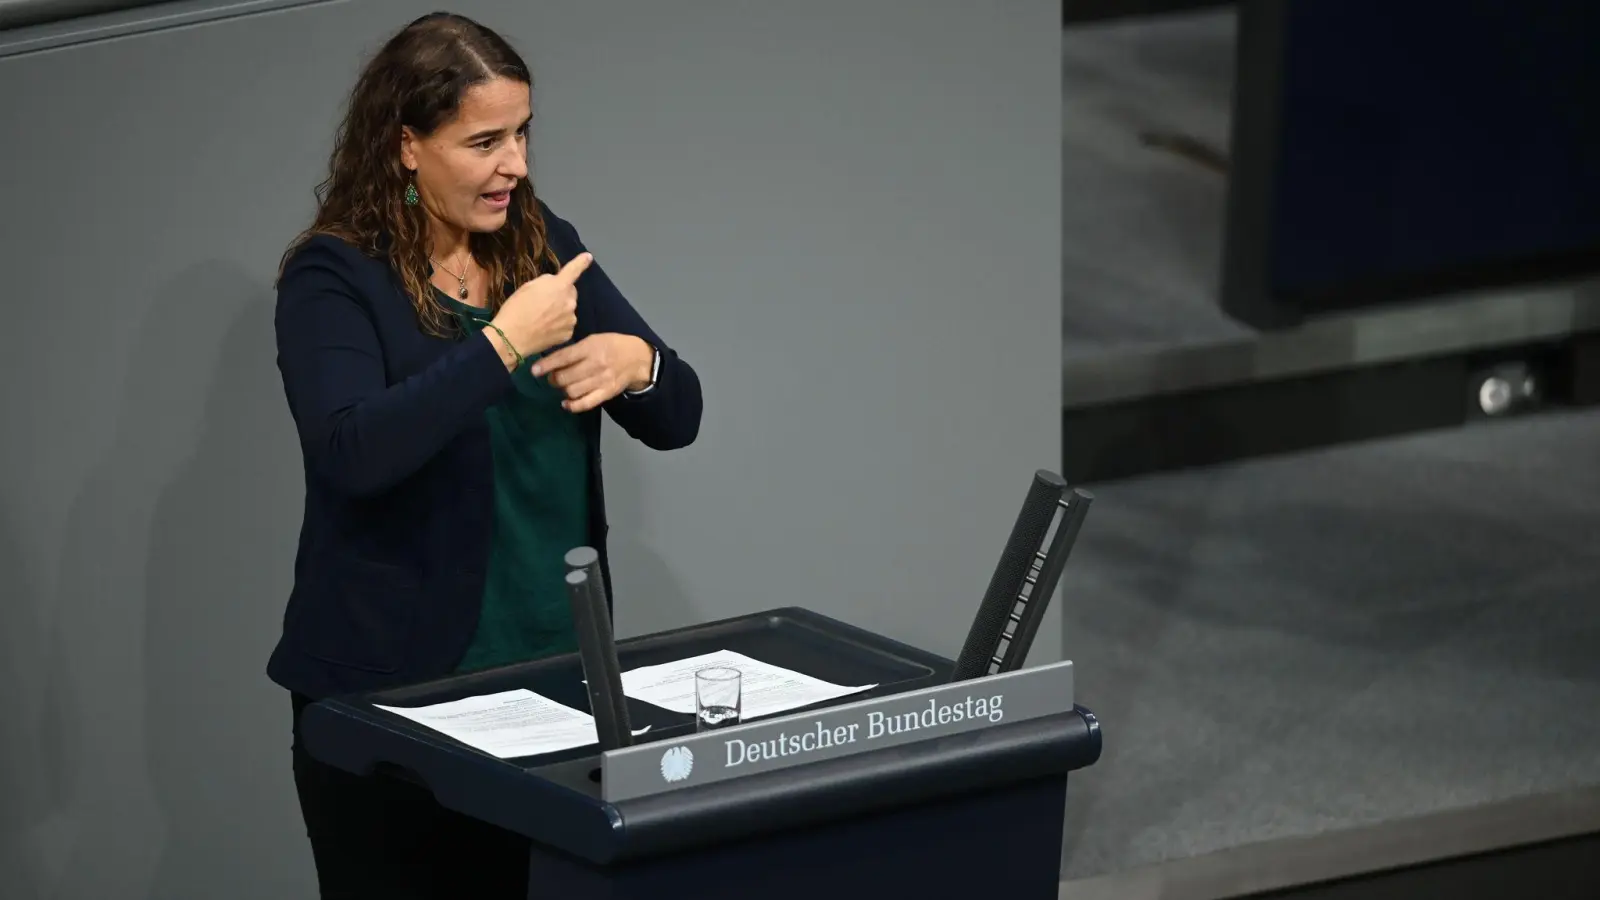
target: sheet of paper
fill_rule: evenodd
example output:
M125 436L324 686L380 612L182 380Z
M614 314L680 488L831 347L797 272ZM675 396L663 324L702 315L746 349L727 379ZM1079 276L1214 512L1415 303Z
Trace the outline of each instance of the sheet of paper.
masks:
M470 746L501 758L523 757L555 752L598 743L598 736L593 717L525 689L516 689L420 707L377 706L423 725ZM649 730L647 726L632 733L639 734Z
M715 666L728 666L741 671L741 720L776 713L871 689L877 685L845 686L832 684L801 673L775 666L733 651L722 650L664 664L636 668L622 674L623 691L627 696L677 712L691 714L695 712L695 692L694 673L700 669Z

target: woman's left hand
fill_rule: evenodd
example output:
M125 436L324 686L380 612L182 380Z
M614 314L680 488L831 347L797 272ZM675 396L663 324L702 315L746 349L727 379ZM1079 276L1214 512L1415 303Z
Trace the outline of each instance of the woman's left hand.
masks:
M562 407L574 413L584 412L599 406L626 390L639 391L649 386L654 352L648 343L636 336L617 333L602 333L589 336L544 356L532 366L531 373L537 377L548 375L550 384L563 390L566 396Z

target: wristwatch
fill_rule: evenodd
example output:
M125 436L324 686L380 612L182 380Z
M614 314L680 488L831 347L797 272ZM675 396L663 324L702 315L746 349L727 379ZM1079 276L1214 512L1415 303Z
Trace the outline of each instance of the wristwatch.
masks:
M661 362L661 354L659 348L651 345L652 355L653 353L649 384L644 388L638 391L625 391L626 396L640 396L654 389L658 379Z

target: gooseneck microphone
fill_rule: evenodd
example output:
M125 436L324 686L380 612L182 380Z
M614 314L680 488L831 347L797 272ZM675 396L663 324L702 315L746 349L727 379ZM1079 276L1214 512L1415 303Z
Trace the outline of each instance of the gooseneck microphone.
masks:
M1070 488L1062 476L1040 469L1036 473L953 670L952 682L1021 669L1094 497L1085 491Z
M564 557L568 572L565 578L589 701L601 752L631 745L633 737L607 603L607 591L596 550L586 546L572 549Z

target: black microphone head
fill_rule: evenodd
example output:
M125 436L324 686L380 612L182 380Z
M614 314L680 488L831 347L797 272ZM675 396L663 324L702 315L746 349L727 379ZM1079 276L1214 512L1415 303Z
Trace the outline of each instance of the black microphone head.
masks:
M598 562L599 556L597 549L587 546L580 546L570 550L564 555L564 560L569 569L585 569Z
M1040 469L1035 471L1035 479L1040 482L1052 488L1064 491L1068 486L1066 480L1060 475L1052 471L1044 469Z

